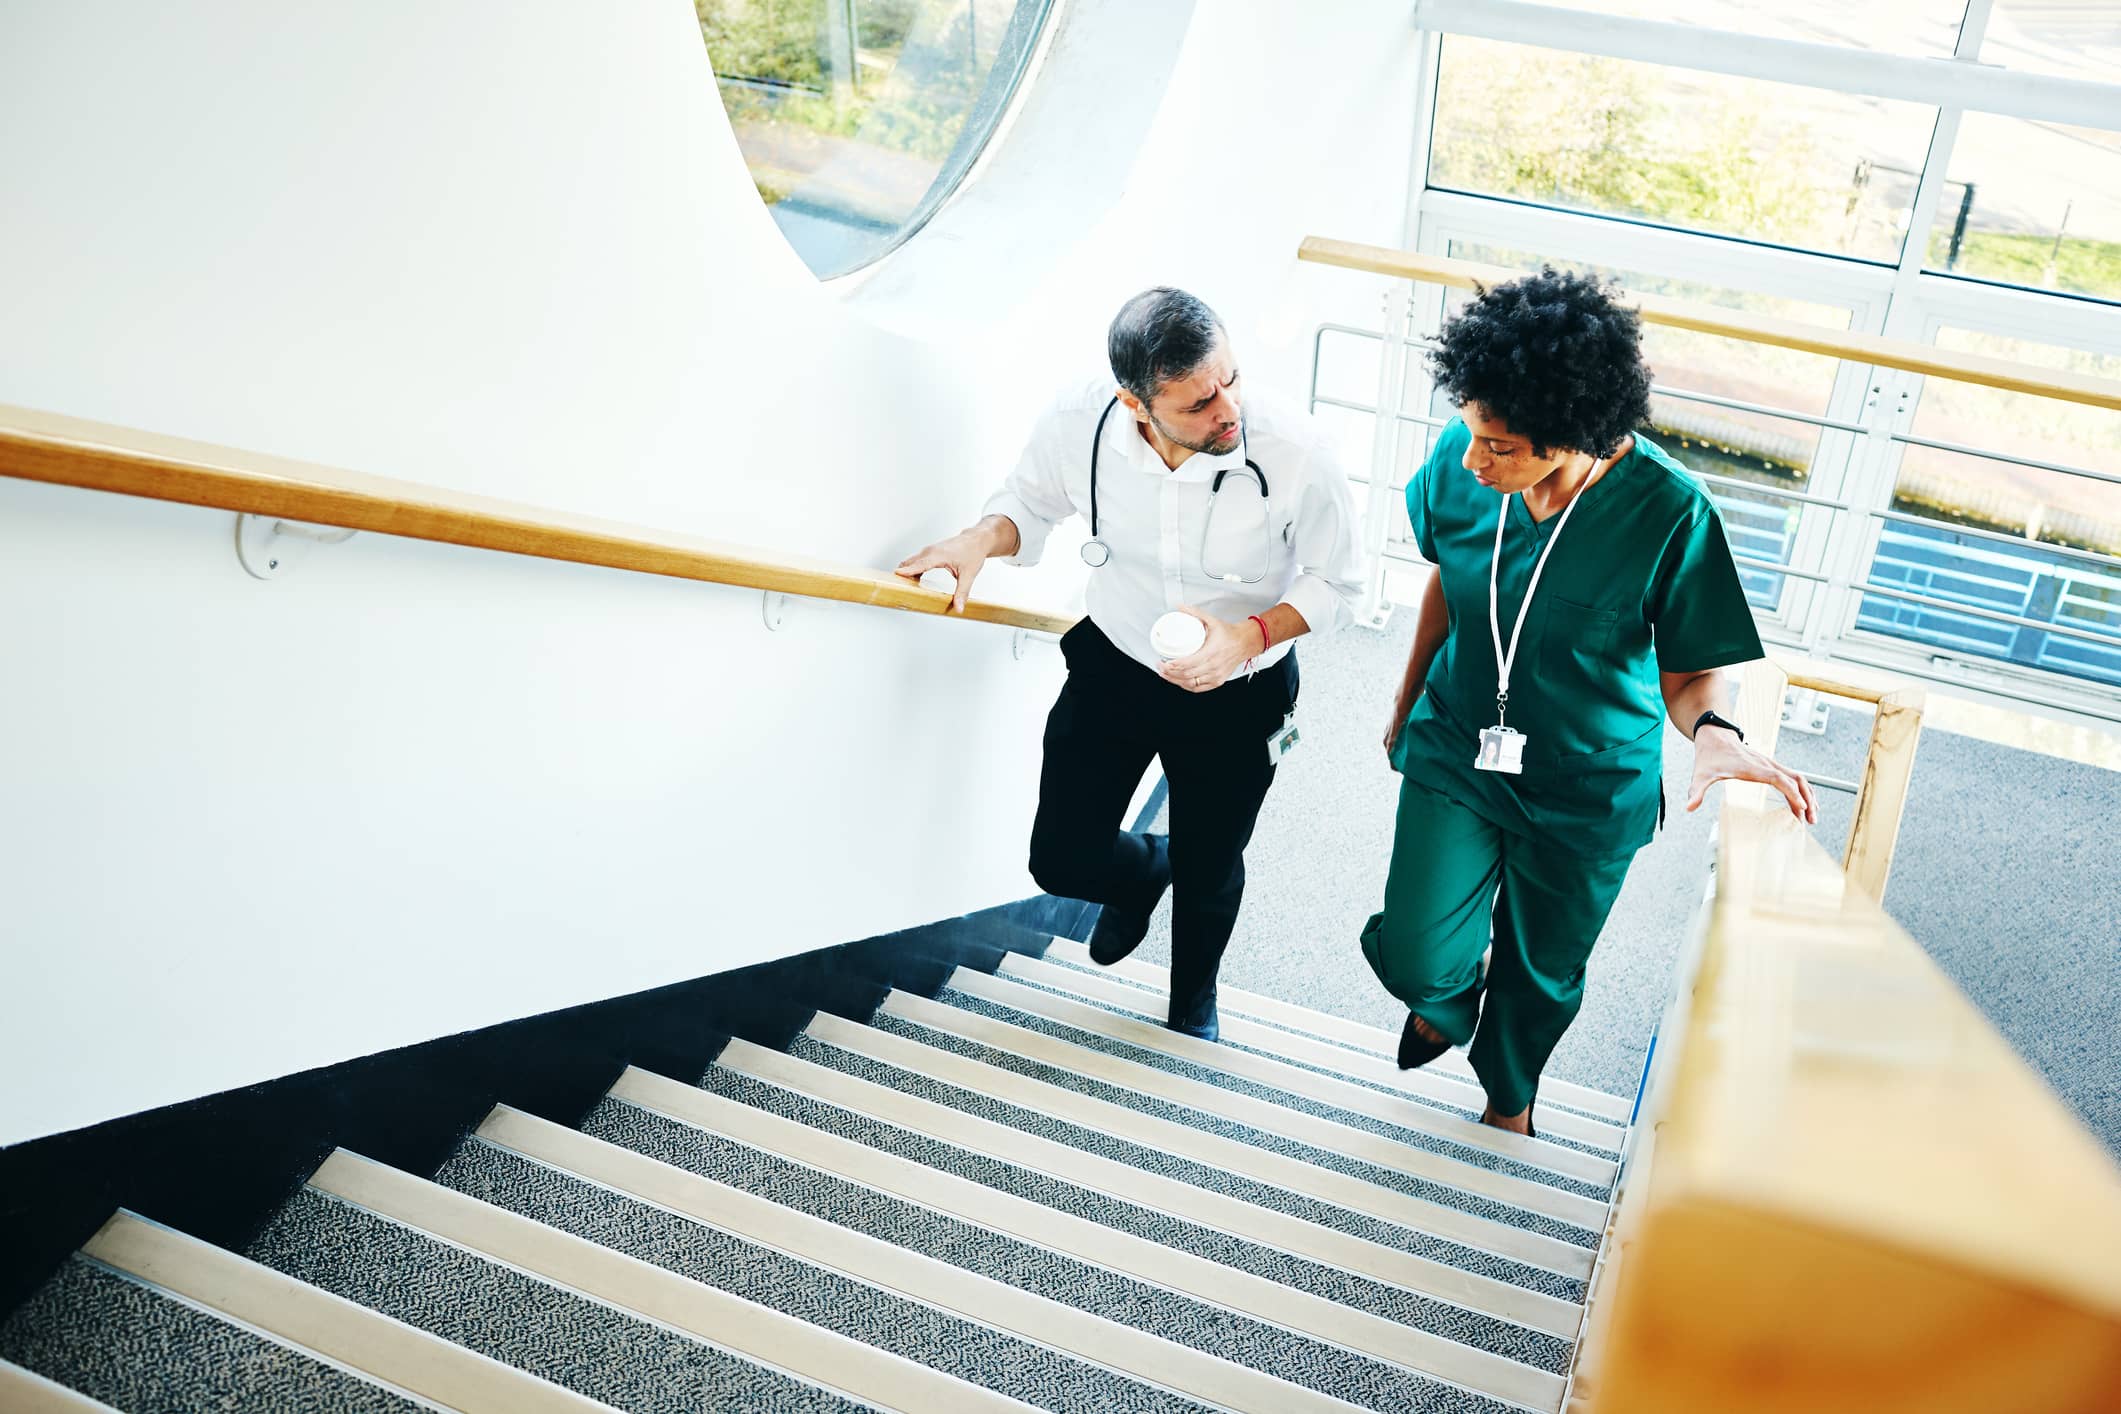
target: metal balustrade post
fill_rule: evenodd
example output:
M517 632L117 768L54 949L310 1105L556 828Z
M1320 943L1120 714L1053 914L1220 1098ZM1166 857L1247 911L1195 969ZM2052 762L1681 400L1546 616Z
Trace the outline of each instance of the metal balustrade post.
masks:
M1364 627L1381 630L1389 620L1391 607L1385 596L1386 550L1396 508L1394 502L1399 449L1400 416L1404 400L1407 333L1411 285L1405 280L1392 280L1384 294L1383 326L1385 337L1380 348L1378 389L1373 422L1372 452L1363 541L1368 560L1365 593L1356 619Z

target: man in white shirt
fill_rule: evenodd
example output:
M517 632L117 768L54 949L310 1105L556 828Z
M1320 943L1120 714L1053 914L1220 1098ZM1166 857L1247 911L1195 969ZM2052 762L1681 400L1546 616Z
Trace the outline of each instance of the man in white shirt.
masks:
M1222 321L1194 296L1160 287L1128 300L1107 333L1112 377L1063 395L1039 420L1019 463L975 525L908 558L897 569L910 578L939 567L955 575L954 608L961 611L987 558L1036 564L1053 527L1075 513L1089 518L1087 616L1061 640L1070 674L1049 717L1029 868L1043 890L1103 905L1089 947L1108 966L1133 951L1167 885L1174 890L1170 1028L1216 1038L1215 978L1238 912L1245 877L1242 861L1298 691L1294 637L1330 631L1348 621L1364 580L1357 521L1347 481L1322 433L1304 415L1246 395ZM1124 831L1122 815L1152 758L1160 758L1169 790L1169 836ZM1167 662L1151 642L1151 625L1173 610L1193 617L1206 633L1202 645Z

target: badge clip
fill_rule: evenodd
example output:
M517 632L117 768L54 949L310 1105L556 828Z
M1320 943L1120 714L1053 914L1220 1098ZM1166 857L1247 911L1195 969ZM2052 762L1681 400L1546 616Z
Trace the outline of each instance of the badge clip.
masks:
M1474 764L1478 770L1511 774L1521 774L1523 770L1524 735L1506 726L1499 725L1480 732L1480 746Z
M1270 765L1278 765L1285 756L1296 747L1300 739L1299 730L1295 723L1295 714L1292 712L1285 716L1282 726L1267 739L1267 754Z

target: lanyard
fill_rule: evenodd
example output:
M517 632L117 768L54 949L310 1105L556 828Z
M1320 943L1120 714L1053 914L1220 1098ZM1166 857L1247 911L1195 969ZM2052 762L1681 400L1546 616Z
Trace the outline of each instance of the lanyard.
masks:
M1498 688L1497 694L1498 726L1502 725L1506 711L1511 675L1524 625L1543 570L1576 506L1581 500L1586 486L1579 489L1564 509L1535 565L1511 632L1509 646L1504 649L1499 621L1499 567L1508 508L1512 493L1506 494L1500 500L1496 537L1490 575L1490 625L1497 666Z

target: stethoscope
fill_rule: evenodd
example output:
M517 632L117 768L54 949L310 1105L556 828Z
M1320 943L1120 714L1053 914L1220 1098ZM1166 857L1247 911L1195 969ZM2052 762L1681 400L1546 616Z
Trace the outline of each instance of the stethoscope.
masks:
M1267 550L1258 574L1250 576L1214 572L1206 563L1205 552L1211 540L1217 497L1226 478L1234 472L1249 473L1264 504L1270 494L1263 473L1257 463L1246 457L1243 470L1227 466L1218 470L1211 484L1208 517L1202 535L1202 571L1209 577L1228 583L1255 584L1264 579L1271 556L1271 533L1263 525L1263 536ZM1090 520L1091 538L1082 545L1081 556L1090 568L1101 568L1111 560L1111 548L1099 534L1098 496L1098 467L1103 429L1119 400L1115 395L1100 415L1094 432L1090 466Z

